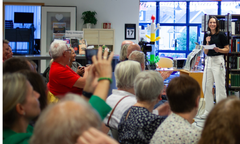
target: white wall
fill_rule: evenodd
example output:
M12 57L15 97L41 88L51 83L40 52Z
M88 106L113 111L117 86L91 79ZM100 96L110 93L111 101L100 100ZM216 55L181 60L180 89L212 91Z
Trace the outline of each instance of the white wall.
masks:
M45 5L60 6L77 6L77 30L82 30L82 28L86 26L84 25L83 27L83 21L81 18L82 12L90 10L91 11L96 11L97 13L96 17L98 21L96 25L95 24L95 28L102 28L102 23L106 22L110 22L112 26L112 29L115 29L115 48L114 52L115 54L119 54L120 53L120 49L121 43L124 39L124 29L125 23L135 23L137 31L136 36L136 40L133 41L137 44L138 36L138 32L139 10L139 0L37 0L39 1L33 0L2 0L5 2L30 2L41 3L45 3Z

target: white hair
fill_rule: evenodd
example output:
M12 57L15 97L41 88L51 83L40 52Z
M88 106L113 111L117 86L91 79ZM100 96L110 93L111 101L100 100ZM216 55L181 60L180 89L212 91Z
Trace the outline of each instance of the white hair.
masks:
M161 93L164 87L163 79L160 74L160 73L155 71L149 70L147 71L143 71L139 73L136 77L134 81L134 89L136 96L137 100L141 101L145 101L152 102L156 100Z
M144 63L145 65L145 54L143 52L135 50L136 51L131 52L131 54L129 56L129 60L133 60L139 62L140 64Z
M127 56L127 52L128 46L131 44L125 44L121 47L120 56L120 61L122 61L126 60Z
M78 95L69 93L62 99L57 103L47 107L40 116L36 124L35 125L34 132L30 140L30 144L72 144L76 143L78 137L86 130L91 127L96 127L94 128L100 129L101 125L101 121L100 117L94 109L82 98Z
M63 55L62 54L66 49L67 51L67 48L66 41L60 40L55 40L51 43L49 52L52 58L54 59L59 57Z
M128 60L126 61L121 62L118 64L117 65L115 69L115 72L114 72L116 80L116 86L119 88L133 88L134 84L134 80L137 74L141 72L141 68L139 63L135 61Z

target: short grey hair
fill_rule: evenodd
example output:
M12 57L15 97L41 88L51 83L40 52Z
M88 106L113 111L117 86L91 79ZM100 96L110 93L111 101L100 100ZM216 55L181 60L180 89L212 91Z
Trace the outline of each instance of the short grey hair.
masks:
M164 87L163 79L160 74L160 73L155 71L149 70L147 71L143 71L139 73L136 77L134 81L134 88L137 100L142 101L152 102L156 100L161 93Z
M65 97L58 102L47 107L40 116L35 126L33 135L30 140L30 144L74 144L82 133L91 127L95 128L100 129L101 125L101 121L100 117L94 109L82 98L78 95L70 93L70 94L65 95Z
M134 80L137 74L141 72L141 67L139 63L135 61L128 60L126 61L121 62L118 64L117 65L115 69L115 72L114 72L116 80L116 86L119 88L133 88L134 84Z
M66 49L67 51L67 48L66 41L60 40L55 40L51 43L49 52L52 58L54 59L59 57L63 55L62 54Z
M120 56L120 61L122 61L126 60L127 56L127 52L128 46L131 44L125 44L121 47Z
M139 62L140 64L145 63L145 54L143 52L135 50L135 51L132 52L129 56L129 60L133 60Z

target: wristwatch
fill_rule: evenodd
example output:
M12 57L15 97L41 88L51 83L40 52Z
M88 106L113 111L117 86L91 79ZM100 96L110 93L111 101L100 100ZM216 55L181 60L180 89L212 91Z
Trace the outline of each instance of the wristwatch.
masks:
M85 97L90 98L92 98L90 97L94 94L92 93L88 93L90 92L83 91L82 93Z

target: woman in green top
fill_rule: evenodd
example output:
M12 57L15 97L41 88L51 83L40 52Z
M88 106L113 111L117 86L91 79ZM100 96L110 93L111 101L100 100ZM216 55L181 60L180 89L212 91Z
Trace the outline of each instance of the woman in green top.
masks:
M38 99L40 95L35 90L34 92L33 88L29 82L24 75L18 73L14 73L12 74L4 74L3 79L3 143L6 144L27 144L29 139L32 135L33 129L30 125L29 127L29 122L34 118L40 114L40 107Z

